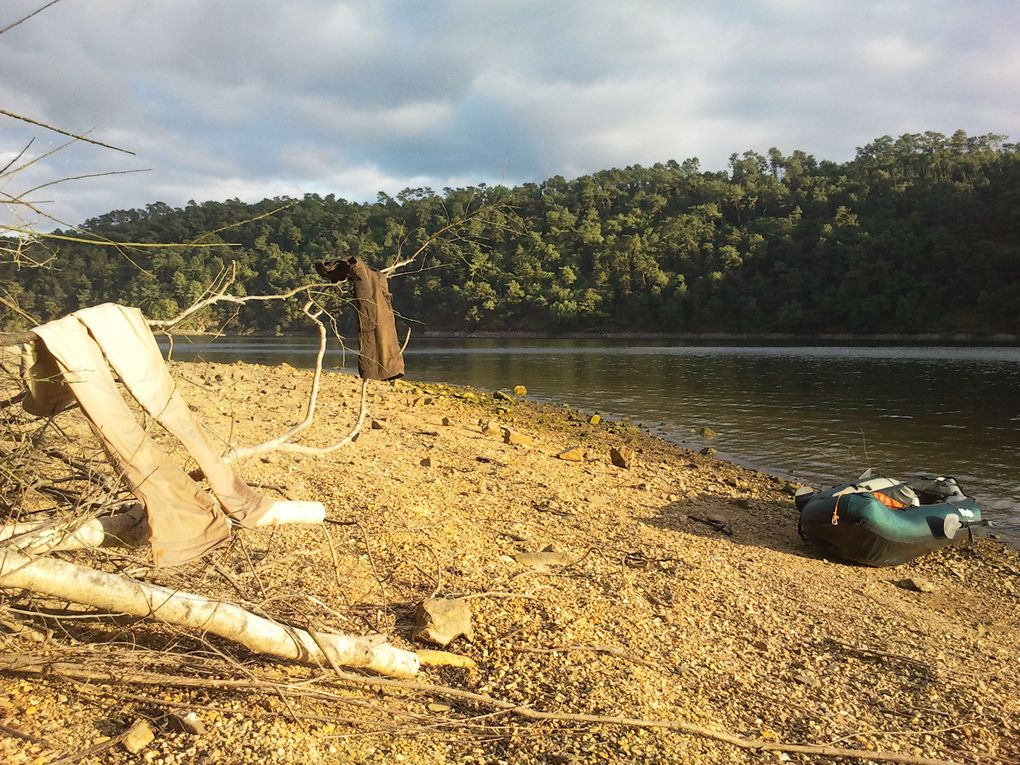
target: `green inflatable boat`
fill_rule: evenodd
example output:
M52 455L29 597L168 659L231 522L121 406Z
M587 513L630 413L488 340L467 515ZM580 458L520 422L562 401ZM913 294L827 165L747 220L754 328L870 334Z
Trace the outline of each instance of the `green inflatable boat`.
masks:
M976 501L963 493L955 479L944 477L922 477L906 482L866 474L854 482L841 484L824 490L801 489L796 496L796 505L800 512L799 531L802 537L818 545L826 554L841 560L877 567L898 565L930 552L972 538L971 527L984 524Z

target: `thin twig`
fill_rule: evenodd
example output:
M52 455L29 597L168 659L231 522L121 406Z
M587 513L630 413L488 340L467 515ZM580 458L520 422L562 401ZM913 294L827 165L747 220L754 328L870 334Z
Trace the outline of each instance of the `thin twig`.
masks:
M135 152L131 151L85 137L85 136L66 131L28 117L10 112L6 110L0 109L0 114L25 122L29 124L35 125L72 138L113 150L135 156Z
M26 21L50 7L61 0L51 0L48 3L16 21L0 29L0 34L4 33Z
M905 765L960 765L953 761L890 752L840 748L823 745L784 743L748 738L680 720L648 719L629 717L541 711L490 696L450 687L421 682L363 676L345 672L336 673L336 681L363 687L412 691L465 701L481 706L504 711L529 720L582 723L637 728L660 728L717 741L750 751L770 751L805 754L828 757L901 763ZM50 661L36 656L0 656L0 667L14 673L36 675L40 674L109 683L187 687L280 690L291 695L317 695L324 692L307 688L298 689L270 681L230 680L182 677L148 672L118 672L86 668L76 664Z

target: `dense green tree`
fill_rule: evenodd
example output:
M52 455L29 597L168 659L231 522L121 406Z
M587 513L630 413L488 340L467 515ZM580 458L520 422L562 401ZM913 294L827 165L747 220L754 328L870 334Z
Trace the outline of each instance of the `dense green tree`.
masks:
M154 249L51 242L44 269L0 263L7 301L44 320L105 299L136 304L153 317L171 316L200 297L226 268L237 269L236 291L245 294L280 292L314 279L313 263L319 259L356 254L377 268L405 259L427 244L413 268L390 281L399 313L431 330L736 332L749 333L1017 332L1020 322L1020 150L1000 135L971 136L959 131L948 137L933 132L876 138L843 164L818 159L801 151L732 154L727 172L703 172L697 159L605 170L570 181L560 176L516 187L414 188L364 204L326 196L195 203L177 209L156 201L142 209L112 211L84 223L83 230L99 239L178 245ZM307 331L298 300L236 310L226 305L209 310L199 326L257 332ZM10 328L26 325L27 320L12 312L5 319Z

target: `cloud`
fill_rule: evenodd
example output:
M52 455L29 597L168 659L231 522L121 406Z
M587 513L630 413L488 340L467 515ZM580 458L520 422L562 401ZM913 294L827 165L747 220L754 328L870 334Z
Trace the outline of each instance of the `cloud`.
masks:
M136 157L75 145L0 183L8 194L57 177L150 167L151 173L69 182L49 189L53 215L74 223L112 209L230 197L249 199L314 192L370 201L379 190L394 194L404 187L539 181L558 173L570 177L610 167L698 157L705 169L725 169L729 154L777 146L843 162L876 136L928 130L1018 134L1020 101L1006 97L1020 86L1020 28L1010 4L989 0L960 4L942 0L803 0L691 1L537 0L409 3L392 0L296 0L281 4L240 0L96 0L54 5L0 38L0 106L135 151ZM61 136L0 117L0 151L9 157L34 136L33 157L61 145ZM0 6L0 26L38 8L34 0L9 0Z

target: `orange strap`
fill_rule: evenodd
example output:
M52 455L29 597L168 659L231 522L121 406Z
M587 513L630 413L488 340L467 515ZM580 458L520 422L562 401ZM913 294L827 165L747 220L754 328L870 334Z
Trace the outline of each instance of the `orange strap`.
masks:
M883 504L892 509L903 509L909 506L905 503L897 500L879 491L877 491L872 494L879 501Z
M841 497L837 495L831 522L832 525L838 525L839 518L838 513L838 507L839 501Z

